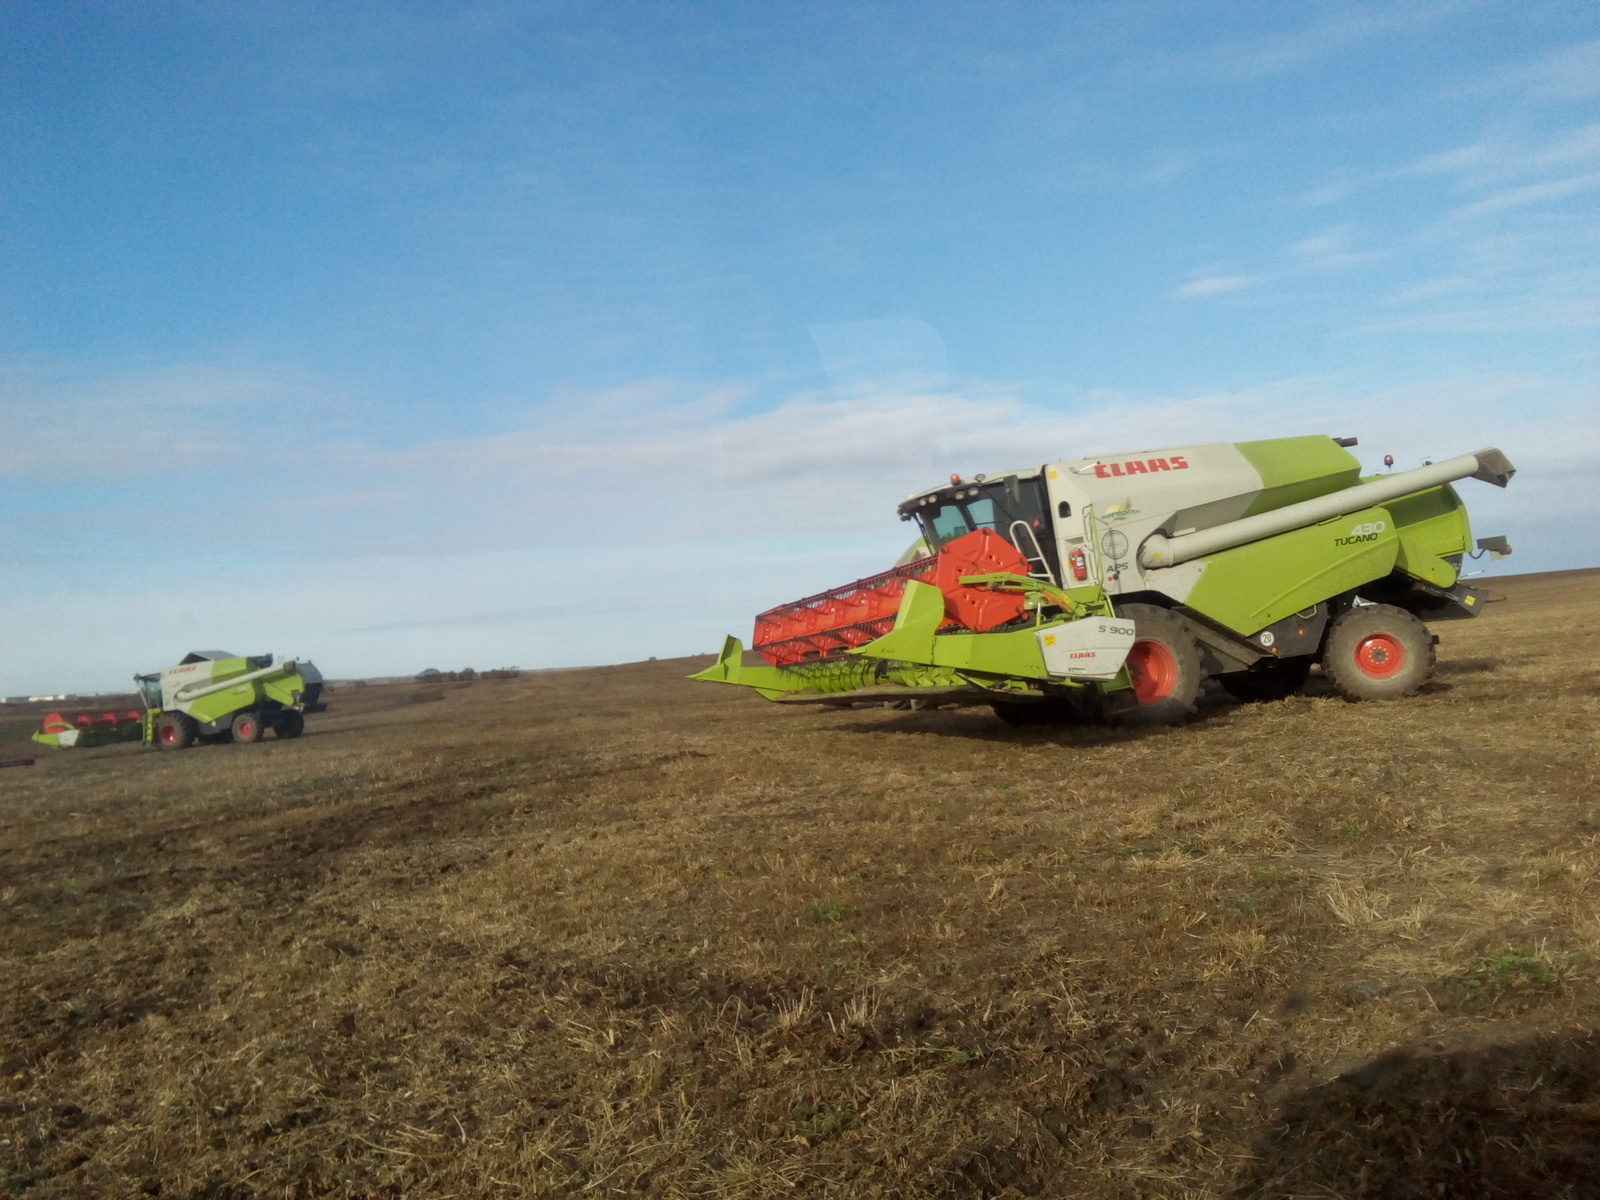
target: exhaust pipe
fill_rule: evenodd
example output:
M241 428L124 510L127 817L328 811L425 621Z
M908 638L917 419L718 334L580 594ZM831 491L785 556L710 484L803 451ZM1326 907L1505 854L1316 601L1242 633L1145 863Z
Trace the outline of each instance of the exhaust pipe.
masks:
M1167 567L1332 518L1469 477L1480 479L1504 489L1516 470L1500 450L1491 448L1379 479L1333 493L1191 533L1170 537L1158 532L1146 539L1140 550L1140 564L1146 568Z

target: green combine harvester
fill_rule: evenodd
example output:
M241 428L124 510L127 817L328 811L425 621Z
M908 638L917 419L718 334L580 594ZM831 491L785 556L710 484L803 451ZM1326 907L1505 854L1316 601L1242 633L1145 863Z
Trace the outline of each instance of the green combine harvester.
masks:
M324 679L311 663L288 661L274 665L273 655L236 656L220 651L191 652L175 667L134 677L145 706L144 713L49 714L33 741L60 748L85 748L123 741L138 741L164 749L184 749L198 742L259 742L269 729L277 738L294 738L304 731L304 714L326 710L319 699Z
M911 496L899 506L901 518L918 524L922 538L895 569L770 610L756 617L753 649L763 662L747 665L741 640L729 636L716 663L692 678L752 688L770 700L795 703L919 702L913 706L989 704L1001 719L1016 725L1107 719L1170 725L1190 714L1207 678L1244 700L1277 700L1299 691L1316 662L1339 693L1353 700L1393 699L1416 694L1432 676L1436 638L1423 622L1477 616L1486 597L1459 580L1464 556L1511 553L1504 537L1481 539L1474 554L1467 512L1452 483L1472 477L1504 488L1516 471L1500 450L1488 449L1408 471L1363 477L1349 438L1311 437L1219 443L1047 463L1035 469L963 479Z

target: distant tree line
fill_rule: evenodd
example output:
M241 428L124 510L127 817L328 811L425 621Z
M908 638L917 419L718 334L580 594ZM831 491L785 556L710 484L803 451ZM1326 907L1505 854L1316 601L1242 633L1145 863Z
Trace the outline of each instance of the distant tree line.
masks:
M422 683L457 682L472 682L478 679L508 679L520 677L521 669L514 667L500 668L479 672L470 667L457 671L442 671L430 667L415 675L415 681Z

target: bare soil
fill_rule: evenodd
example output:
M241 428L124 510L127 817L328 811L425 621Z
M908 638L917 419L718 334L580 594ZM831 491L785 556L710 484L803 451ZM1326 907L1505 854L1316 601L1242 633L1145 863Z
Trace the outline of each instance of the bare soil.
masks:
M1182 729L1010 730L985 711L799 710L684 678L702 659L461 684L342 687L300 740L160 753L133 746L39 754L36 766L0 770L0 1196L307 1197L311 1196L1600 1197L1600 743L1600 571L1494 580L1498 600L1479 621L1443 623L1437 682L1409 702L1348 705L1314 677L1308 696L1250 706L1214 698ZM38 713L0 712L0 759L25 754Z

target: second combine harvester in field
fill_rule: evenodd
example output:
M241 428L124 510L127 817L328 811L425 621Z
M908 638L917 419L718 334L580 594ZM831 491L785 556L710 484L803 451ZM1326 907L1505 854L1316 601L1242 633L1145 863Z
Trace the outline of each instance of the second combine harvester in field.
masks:
M1451 483L1472 477L1504 488L1515 468L1493 448L1408 471L1362 478L1350 439L1312 436L1239 443L1218 443L1049 463L1035 469L961 480L907 498L899 514L919 525L923 538L908 558L889 571L760 614L752 646L765 664L746 666L740 639L729 637L717 662L694 678L752 687L768 699L820 703L910 699L946 704L987 703L1010 724L1111 717L1154 724L1182 721L1210 676L1242 699L1277 699L1298 691L1317 662L1337 690L1353 700L1392 699L1416 693L1432 675L1435 641L1423 621L1476 616L1485 598L1458 578L1472 538L1465 508ZM1486 538L1478 549L1508 554L1505 538Z

